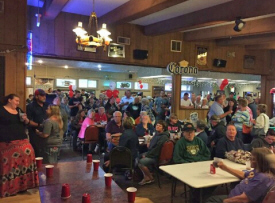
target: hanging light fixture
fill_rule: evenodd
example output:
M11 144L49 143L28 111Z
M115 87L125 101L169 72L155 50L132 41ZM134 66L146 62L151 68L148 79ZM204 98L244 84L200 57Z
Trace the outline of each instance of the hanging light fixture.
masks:
M82 22L78 22L78 27L72 30L74 31L77 37L75 42L81 46L82 46L83 50L87 47L96 47L103 46L105 52L107 47L112 39L108 36L112 34L107 30L107 26L104 22L102 25L102 29L98 30L97 17L97 16L94 10L95 6L94 5L94 0L93 1L93 10L90 16L89 21L88 28L88 34L87 32L82 26Z

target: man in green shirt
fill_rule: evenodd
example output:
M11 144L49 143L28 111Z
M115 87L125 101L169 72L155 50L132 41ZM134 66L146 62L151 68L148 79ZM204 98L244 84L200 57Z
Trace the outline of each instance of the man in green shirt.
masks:
M210 152L206 145L200 138L196 137L195 136L195 129L192 123L188 123L184 125L183 132L184 137L183 137L176 143L173 156L173 159L176 164L184 163L188 163L202 161L210 160Z

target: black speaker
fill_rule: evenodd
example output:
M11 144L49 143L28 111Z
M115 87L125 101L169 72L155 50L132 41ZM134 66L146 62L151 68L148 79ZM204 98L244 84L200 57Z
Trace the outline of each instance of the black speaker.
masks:
M129 74L129 79L132 79L132 74Z
M226 67L227 60L226 62L226 60L218 59L214 59L213 64L213 66L218 67Z
M148 51L147 50L143 50L135 49L133 52L133 58L139 60L143 60L148 58Z

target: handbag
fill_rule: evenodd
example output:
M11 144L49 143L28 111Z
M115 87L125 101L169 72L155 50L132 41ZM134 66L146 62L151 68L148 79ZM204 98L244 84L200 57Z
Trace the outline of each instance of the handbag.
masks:
M243 123L242 129L242 133L245 134L250 134L252 129L252 126L244 124Z
M260 136L261 135L265 135L265 133L264 128L257 128L253 127L251 131L251 136L254 138L256 138ZM264 118L264 127L265 125L265 116L263 116Z

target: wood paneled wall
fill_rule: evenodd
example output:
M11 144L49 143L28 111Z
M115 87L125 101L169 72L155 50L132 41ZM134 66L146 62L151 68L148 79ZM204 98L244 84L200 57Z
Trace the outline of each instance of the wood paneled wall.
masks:
M19 95L21 100L20 107L24 109L25 107L25 83L26 69L25 65L26 55L26 48L23 47L26 45L26 35L27 13L27 0L4 0L4 12L0 14L0 51L13 50L12 52L6 51L8 52L0 54L0 55L5 57L5 76L4 87L0 87L0 88L4 88L5 95L12 93L15 93Z
M76 49L75 34L72 30L77 26L78 21L83 22L83 27L87 30L89 17L85 16L62 12L57 17L54 21L42 20L40 28L35 27L36 19L34 17L36 10L31 7L29 9L29 18L31 19L30 28L33 32L33 52L37 55L50 55L54 57L76 59L76 60L97 61L111 63L128 64L146 66L166 67L171 61L181 61L183 58L183 54L179 52L170 52L170 48L171 40L182 40L182 33L175 33L152 37L145 36L143 33L142 27L129 24L125 24L114 27L107 25L112 34L111 35L113 42L117 42L117 36L127 37L131 39L130 45L125 45L125 50L126 54L125 58L111 58L107 56L107 52L103 52L102 47L97 48L97 52L93 53L78 51ZM137 60L133 59L133 50L136 49L148 50L148 59L144 60Z
M269 75L270 59L270 50L246 50L244 46L217 46L215 41L211 41L191 42L184 42L184 56L185 60L189 61L190 65L195 65L196 53L197 53L196 46L206 47L208 48L207 59L207 66L198 66L200 71L201 70L220 72L244 73L250 74ZM244 55L255 56L255 62L254 69L243 69L244 63ZM222 59L227 61L226 68L218 68L213 66L213 59ZM235 57L228 57L227 54L229 52L235 52Z

